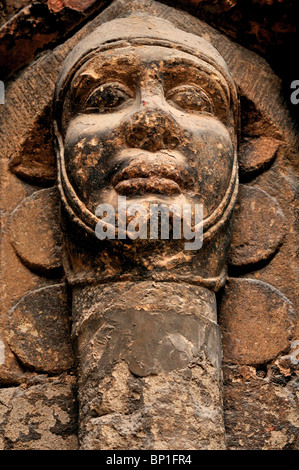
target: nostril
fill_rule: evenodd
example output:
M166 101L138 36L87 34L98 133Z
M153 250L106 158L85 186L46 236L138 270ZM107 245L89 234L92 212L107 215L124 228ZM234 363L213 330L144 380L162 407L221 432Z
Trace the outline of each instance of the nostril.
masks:
M129 145L133 147L142 145L147 136L147 130L140 127L137 127L129 130L128 129L127 136L127 141Z
M134 136L137 141L141 142L146 138L147 134L147 132L143 129L138 129L134 132Z
M163 139L165 147L171 150L172 149L176 148L179 142L178 138L170 133L169 131L166 131L163 136Z

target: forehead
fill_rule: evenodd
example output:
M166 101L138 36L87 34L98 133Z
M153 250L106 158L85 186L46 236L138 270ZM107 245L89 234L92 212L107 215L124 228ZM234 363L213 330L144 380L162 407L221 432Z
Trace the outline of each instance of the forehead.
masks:
M116 46L108 50L96 52L94 56L88 61L88 65L96 67L98 62L103 63L113 60L113 62L122 62L124 61L128 64L136 62L144 65L156 62L166 63L175 59L179 60L182 62L191 62L199 66L202 62L205 63L195 55L182 51L174 47L161 46L155 45L144 45L121 47Z
M166 76L170 75L175 78L178 74L187 79L203 76L220 85L228 91L228 86L221 72L206 61L192 54L181 51L177 49L163 46L140 45L116 48L104 51L98 51L84 63L74 76L72 84L77 86L81 79L87 76L91 79L100 80L106 76L113 76L117 75L120 77L130 76L135 79L145 73L151 71Z

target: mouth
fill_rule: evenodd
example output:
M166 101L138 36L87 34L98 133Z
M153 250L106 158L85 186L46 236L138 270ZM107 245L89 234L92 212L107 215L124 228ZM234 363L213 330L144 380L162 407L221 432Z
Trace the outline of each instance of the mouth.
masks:
M121 195L126 195L131 196L147 194L158 194L171 195L180 194L186 185L187 181L186 172L183 168L172 163L171 165L161 162L163 161L149 163L144 161L140 162L135 160L128 163L130 164L117 173L113 178L112 183L116 191Z
M126 180L121 181L115 186L115 190L121 195L126 195L131 196L140 195L148 193L157 194L168 194L166 195L180 194L181 190L180 186L173 180L168 178L164 178L153 176L149 177L133 178Z

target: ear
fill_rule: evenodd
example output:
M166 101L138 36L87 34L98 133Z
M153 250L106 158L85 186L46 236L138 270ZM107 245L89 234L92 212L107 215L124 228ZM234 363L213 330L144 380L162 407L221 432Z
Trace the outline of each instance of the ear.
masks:
M241 181L247 181L271 166L277 155L279 149L283 144L284 140L276 125L265 114L258 111L254 103L243 95L240 95L241 109L241 129L238 156L240 175Z
M28 132L21 141L19 147L13 154L10 161L9 167L12 172L21 178L31 183L46 186L53 184L56 179L56 171L55 154L53 142L52 119L52 106L48 104L40 110L33 122L31 127Z

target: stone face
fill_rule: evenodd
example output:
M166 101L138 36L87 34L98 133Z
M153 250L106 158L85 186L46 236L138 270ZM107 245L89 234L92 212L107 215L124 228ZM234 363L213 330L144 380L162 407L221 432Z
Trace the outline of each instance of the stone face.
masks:
M235 228L229 256L229 261L231 265L239 266L257 263L270 257L280 245L285 234L284 216L276 200L260 189L244 185L240 185L239 196L239 200L235 210Z
M77 431L77 408L75 394L75 382L74 377L69 376L51 379L39 375L27 389L25 386L0 389L0 450L78 450Z
M273 359L278 355L289 349L295 330L296 315L291 303L278 291L271 286L263 282L247 279L236 279L230 278L225 288L220 307L219 317L223 338L224 362L239 364L263 364Z
M62 201L66 251L69 259L65 264L68 280L80 281L84 277L97 280L132 277L137 280L146 278L166 280L181 279L218 289L224 280L226 259L231 237L231 216L238 192L237 158L237 136L239 121L239 104L236 87L223 58L213 46L202 37L188 33L159 17L140 12L134 13L127 18L117 18L102 25L86 36L69 55L63 65L56 83L54 99L54 117L59 179L59 190ZM182 227L184 206L188 205L193 216L202 205L203 215L188 223L191 229L202 227L204 246L185 248L187 237L183 233L155 237L150 235L149 219L154 204L174 212L172 227L177 219ZM145 235L138 237L135 231L131 235L127 226L130 219L129 207L138 203L141 221L136 225L145 225ZM109 204L114 212L115 228L110 222L105 233L104 204ZM124 234L119 227L121 223L125 225ZM121 203L125 205L124 215L120 208Z
M73 355L70 342L69 323L67 301L65 286L61 285L51 286L52 287L43 288L28 294L20 300L14 308L10 311L8 320L9 324L9 343L11 348L22 364L33 368L38 371L54 373L69 369L73 366Z
M21 204L15 209L12 215L10 225L11 242L17 253L25 265L34 271L39 271L47 273L54 273L62 266L61 253L62 237L59 222L59 203L56 188L52 188L35 192L32 196L23 200Z

